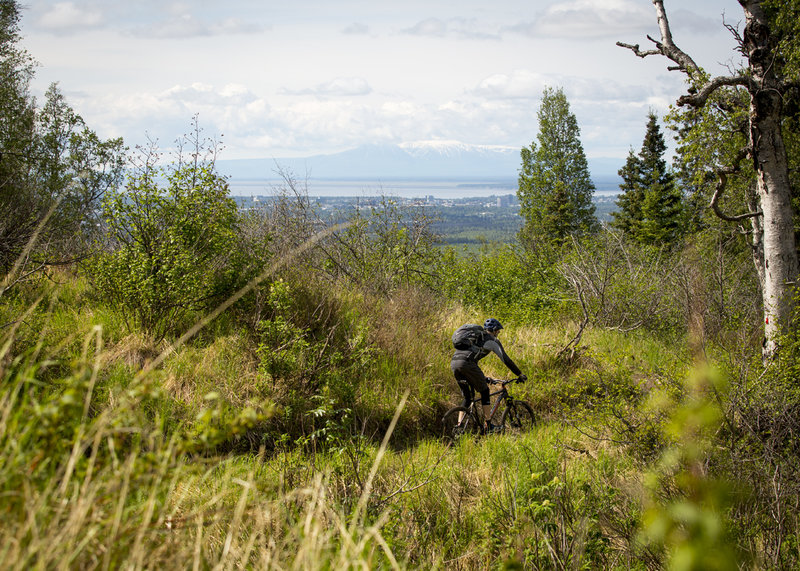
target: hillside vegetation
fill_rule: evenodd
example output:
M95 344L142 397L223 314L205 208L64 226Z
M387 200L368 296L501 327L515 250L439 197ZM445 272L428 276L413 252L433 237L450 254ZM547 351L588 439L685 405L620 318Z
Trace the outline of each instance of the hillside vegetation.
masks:
M658 118L650 113L641 150L629 152L617 201L599 208L575 117L562 87L544 89L536 140L522 150L518 192L522 225L498 216L496 233L479 239L463 226L444 238L427 209L386 197L325 213L290 172L261 208L239 209L215 164L221 145L204 136L196 118L168 156L154 142L131 151L118 139L102 141L72 109L54 83L40 105L29 90L37 63L20 45L21 6L15 0L0 0L0 406L0 568L26 569L797 569L800 565L800 417L797 276L798 70L798 2L742 2L746 28L730 27L749 63L732 77L710 78L672 42L663 2L654 0L663 39L652 51L621 43L639 56L666 55L692 82L667 119L680 141L675 163L668 166ZM530 431L455 438L442 432L443 414L462 399L449 367L454 329L490 317L504 322L501 340L528 380L510 385L513 397L529 402L537 419ZM496 379L510 374L491 354L481 365Z
M755 284L745 251L722 235L671 253L628 245L612 232L546 263L510 246L464 256L438 247L424 216L401 211L393 202L351 215L344 225L321 227L309 202L292 180L268 210L238 214L228 212L224 195L182 193L185 180L215 182L212 170L173 172L170 199L141 188L135 201L106 200L107 239L118 245L67 268L55 269L3 290L0 417L0 492L4 497L1 557L5 568L532 568L682 568L791 567L798 561L796 451L791 356L764 371L760 363ZM532 433L492 436L454 443L440 437L441 414L461 399L449 369L451 332L461 323L479 321L490 314L506 323L502 341L530 380L511 391L531 403L540 420ZM134 241L129 226L114 238L114 220L138 220L144 207L156 224ZM578 293L570 285L578 274L591 276L602 290ZM197 218L179 216L186 207L205 211L203 231L193 230ZM162 274L143 261L141 247L148 239ZM509 374L490 356L486 373L499 378Z

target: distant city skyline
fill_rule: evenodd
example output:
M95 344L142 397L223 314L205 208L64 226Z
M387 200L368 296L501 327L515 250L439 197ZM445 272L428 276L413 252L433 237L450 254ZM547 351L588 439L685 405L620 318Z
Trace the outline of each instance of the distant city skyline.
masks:
M365 145L442 141L521 148L533 140L538 130L536 115L544 86L563 87L580 125L587 158L620 158L641 145L650 109L662 116L685 88L682 75L667 70L668 61L654 56L643 60L615 45L616 40L648 46L646 35L659 36L651 0L516 0L444 2L408 0L401 3L307 0L291 2L236 0L220 3L208 1L39 0L23 8L22 45L41 63L31 89L40 97L51 82L57 82L70 103L103 138L122 136L132 146L155 138L166 148L187 129L195 113L207 136L222 137L224 159L296 157L335 153ZM733 38L723 24L739 25L743 13L735 0L666 0L675 41L713 74L725 73L727 64L736 64Z

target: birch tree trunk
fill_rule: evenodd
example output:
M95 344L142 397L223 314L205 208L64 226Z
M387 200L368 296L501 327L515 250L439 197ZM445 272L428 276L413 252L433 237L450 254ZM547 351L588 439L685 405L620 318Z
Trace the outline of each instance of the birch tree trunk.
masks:
M782 134L782 80L775 75L773 60L773 42L759 1L739 0L747 17L743 38L744 52L749 60L752 83L749 114L752 157L757 178L757 189L762 216L763 271L758 272L762 279L762 295L764 310L764 357L771 357L777 349L777 340L781 328L789 326L793 311L793 293L798 274L798 261L793 224L793 211L787 156Z

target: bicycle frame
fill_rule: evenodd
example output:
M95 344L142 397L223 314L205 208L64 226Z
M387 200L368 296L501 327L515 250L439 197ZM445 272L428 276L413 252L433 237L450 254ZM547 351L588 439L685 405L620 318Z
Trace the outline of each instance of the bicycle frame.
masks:
M495 396L500 395L491 409L489 415L488 419L484 419L484 421L492 419L499 408L501 403L505 401L509 403L513 402L514 398L506 389L506 385L519 381L516 378L507 380L487 379L491 384L500 385L500 389L494 392L490 393L490 398ZM476 409L475 405L480 401L480 397L476 397L470 403L469 408L475 411Z
M507 384L520 381L518 379L504 380L487 379L490 384L499 385L499 390L490 391L490 397L498 397L484 420L493 420L491 432L508 431L512 433L517 433L530 429L535 422L535 415L531 407L525 401L516 399L508 392ZM443 428L443 436L450 440L456 440L462 436L469 434L485 434L486 430L482 421L483 406L475 406L481 399L473 397L466 406L455 406L448 410L442 418ZM500 412L501 402L506 404ZM495 420L499 413L500 418Z

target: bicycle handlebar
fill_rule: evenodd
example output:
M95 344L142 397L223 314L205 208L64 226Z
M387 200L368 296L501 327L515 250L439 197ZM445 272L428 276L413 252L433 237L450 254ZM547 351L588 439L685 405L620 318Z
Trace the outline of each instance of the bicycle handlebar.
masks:
M520 377L505 380L503 379L494 379L487 377L489 384L494 384L504 386L511 383L515 383L523 382Z

